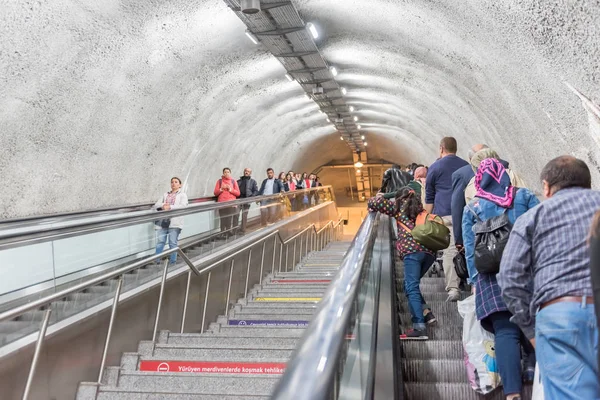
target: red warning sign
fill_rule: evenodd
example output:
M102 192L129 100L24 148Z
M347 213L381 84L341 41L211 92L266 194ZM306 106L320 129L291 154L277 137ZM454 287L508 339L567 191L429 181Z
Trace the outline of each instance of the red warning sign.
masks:
M330 280L296 280L287 279L283 280L272 280L271 283L278 284L289 284L308 283L329 283L332 281Z
M228 374L250 374L279 375L285 373L286 363L251 363L229 362L217 362L173 361L149 361L141 361L139 367L139 371L158 372L183 373L205 373Z

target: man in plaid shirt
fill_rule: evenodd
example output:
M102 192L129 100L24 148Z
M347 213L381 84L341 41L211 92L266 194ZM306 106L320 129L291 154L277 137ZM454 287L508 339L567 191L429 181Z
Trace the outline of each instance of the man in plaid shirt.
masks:
M593 215L600 207L600 192L591 190L591 175L588 166L582 161L570 156L561 156L549 162L544 168L541 175L545 195L548 199L516 220L503 255L497 280L507 307L513 313L512 322L516 323L535 347L546 399L600 399L600 386L597 379L598 361L596 356L598 348L598 335L589 269L589 254L587 240Z

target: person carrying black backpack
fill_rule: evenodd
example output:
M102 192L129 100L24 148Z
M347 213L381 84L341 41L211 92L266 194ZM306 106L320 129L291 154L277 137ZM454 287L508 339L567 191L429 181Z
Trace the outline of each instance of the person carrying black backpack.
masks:
M503 165L497 159L489 158L482 161L475 175L476 197L468 203L463 212L462 227L469 279L475 288L476 315L483 328L495 335L495 347L498 370L501 377L506 398L513 400L520 399L522 386L521 345L525 351L526 357L524 376L527 380L532 380L535 363L534 349L516 324L510 321L512 315L503 300L496 276L499 270L502 253L515 220L532 208L538 205L539 201L529 189L512 187L510 178Z

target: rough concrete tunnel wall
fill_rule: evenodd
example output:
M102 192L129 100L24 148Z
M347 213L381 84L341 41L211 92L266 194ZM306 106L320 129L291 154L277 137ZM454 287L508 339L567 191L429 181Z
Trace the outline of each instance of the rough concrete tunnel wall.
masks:
M104 207L152 200L168 187L169 178L175 174L186 180L189 196L209 194L224 165L237 172L250 165L260 177L269 165L278 170L310 170L333 159L350 159L350 152L314 103L305 97L299 85L284 79L285 70L273 56L244 37L245 26L222 1L72 0L2 2L0 50L0 162L2 218ZM565 83L569 83L597 103L600 98L600 6L597 0L406 0L294 0L303 19L314 22L322 34L317 42L326 60L340 70L339 80L348 89L347 102L355 107L369 142L369 158L430 163L436 158L439 139L448 134L458 138L461 156L475 142L485 142L497 149L535 187L542 166L549 158L566 153L581 157L592 166L597 181L599 153L592 126L595 122Z

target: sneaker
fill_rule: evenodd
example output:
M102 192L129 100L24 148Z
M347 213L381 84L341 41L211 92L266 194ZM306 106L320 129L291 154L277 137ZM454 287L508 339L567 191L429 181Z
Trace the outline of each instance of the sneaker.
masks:
M433 324L437 322L437 320L433 313L430 311L429 313L424 316L424 320L427 325Z
M451 289L448 291L448 295L447 302L457 302L459 299L460 301L460 291L457 289Z
M425 330L422 330L410 329L404 334L400 335L400 339L403 340L427 340L429 339Z

